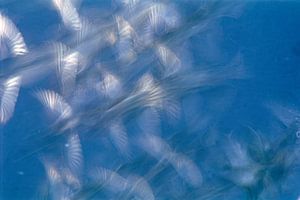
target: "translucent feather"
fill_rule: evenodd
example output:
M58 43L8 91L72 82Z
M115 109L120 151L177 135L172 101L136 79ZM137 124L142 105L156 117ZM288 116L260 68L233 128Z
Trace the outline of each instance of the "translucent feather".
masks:
M201 172L195 163L184 155L174 153L173 156L171 156L170 162L180 177L182 177L185 181L193 186L200 186L202 183L202 176Z
M103 75L104 77L99 86L99 88L100 92L104 94L107 97L111 99L114 99L119 97L121 93L122 89L122 86L120 81L117 76L116 76L113 74L108 72L104 72Z
M124 19L124 18L120 16L116 16L116 20L118 31L119 40L118 41L118 50L119 56L122 61L128 62L134 60L136 56L135 48L137 41L137 36L133 28L129 23L129 22Z
M53 0L53 3L54 5L58 11L62 19L65 26L71 28L71 29L76 31L80 30L82 25L81 22L79 15L71 0Z
M109 130L110 137L113 143L117 149L121 154L127 155L129 150L128 137L126 132L124 129L123 125L119 122L115 122L110 125Z
M68 160L68 164L72 172L76 173L77 174L81 172L83 163L83 158L81 144L80 139L78 134L72 134L68 136L67 151Z
M84 70L85 66L85 62L83 58L79 52L75 51L73 51L63 44L59 43L55 43L54 45L56 56L55 54L57 75L60 83L62 92L64 96L70 96L74 90L77 74Z
M12 77L6 80L2 85L1 91L0 110L0 123L6 123L12 116L14 112L15 106L19 92L19 90L21 83L21 77L19 76L15 76L17 77Z
M153 78L150 74L147 74L142 77L141 78L138 83L138 93L140 93L145 95L144 100L144 105L147 106L161 108L163 102L164 92L160 85L156 84Z
M68 169L66 168L67 169L63 169L61 173L64 180L67 185L71 188L76 190L80 188L81 187L81 183L78 177L79 176L77 176Z
M146 200L154 200L155 198L152 190L150 186L146 180L142 177L138 177L136 176L130 175L127 179L131 186L130 189L133 194L137 199Z
M138 119L138 124L141 129L142 129L143 133L151 134L155 134L159 133L160 129L160 118L159 114L156 109L152 108L147 108L149 109L145 109L140 115Z
M46 172L50 188L50 192L52 199L66 199L64 200L70 199L70 196L69 187L64 184L63 176L62 175L62 171L52 162L48 160L43 160L44 167Z
M125 9L127 11L130 13L134 11L135 7L140 3L140 0L121 0L122 5Z
M22 35L12 21L7 17L1 13L0 14L0 45L1 43L0 49L0 51L3 51L4 44L1 44L4 41L9 47L13 56L23 55L27 53L28 51L27 47L25 43Z
M121 176L117 173L111 170L99 167L99 169L98 167L93 175L92 175L95 181L96 181L100 184L104 184L105 187L110 190L116 193L117 192L125 192L125 191L128 187L128 183L126 179Z
M140 144L142 149L150 155L157 159L158 160L165 159L169 159L170 154L171 156L172 151L171 147L161 138L157 136L148 134L144 134L146 135L141 136L139 140L139 144Z
M72 114L72 109L70 106L60 95L53 91L49 90L41 90L36 93L36 97L39 99L42 104L53 112L56 113L63 119L69 118Z
M152 44L150 43L154 41L155 35L159 35L167 32L179 26L180 20L179 14L177 12L172 6L162 3L150 3L144 8L144 12L145 18L143 23L144 28L143 33L143 42L147 44Z
M164 68L164 75L167 76L171 75L179 71L181 67L181 62L179 58L177 57L175 53L165 46L163 45L157 45L156 50L156 54Z

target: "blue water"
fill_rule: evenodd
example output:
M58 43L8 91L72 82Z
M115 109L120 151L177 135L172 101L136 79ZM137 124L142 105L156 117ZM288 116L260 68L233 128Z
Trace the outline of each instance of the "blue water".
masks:
M167 142L173 150L186 156L193 161L202 173L202 184L192 187L188 181L183 180L169 164L163 164L163 170L148 180L156 199L277 199L296 200L300 197L299 142L284 143L275 148L277 142L287 134L296 135L298 129L297 122L300 105L300 72L299 68L300 58L300 1L250 1L244 3L223 16L209 20L207 27L185 39L183 43L175 44L188 33L175 35L170 44L174 49L185 46L187 58L183 63L194 73L204 70L224 73L223 83L208 86L203 89L185 93L176 99L180 109L177 117L170 117L166 112L161 112L156 133ZM49 74L38 81L21 87L13 116L8 122L0 126L1 140L1 199L6 200L41 199L37 194L47 178L41 158L48 154L63 156L62 134L58 136L58 140L51 144L50 139L45 139L45 135L57 133L59 129L53 128L53 118L33 94L36 90L43 88L59 91L55 73ZM122 119L128 135L133 156L129 159L117 153L105 136L107 132L106 121L89 126L88 130L80 126L76 131L80 133L84 162L84 169L82 181L83 189L74 192L79 194L72 199L135 199L121 194L115 194L109 190L101 189L94 196L89 198L84 196L90 185L90 170L97 165L117 171L125 177L134 174L144 177L158 162L155 156L150 156L134 143L145 130L137 125L141 110L128 111ZM29 48L34 49L47 42L60 39L67 40L69 36L64 29L60 17L56 11L43 1L20 1L0 0L0 11L11 19L22 34ZM239 141L242 147L249 147L251 156L262 167L269 159L258 158L261 154L256 145L253 132L261 136L268 145L263 148L269 149L276 148L263 155L272 157L282 149L282 156L275 159L285 158L293 154L293 162L291 169L278 169L271 164L261 171L267 178L245 187L229 180L239 174L238 170L227 173L230 163L230 156L235 157L235 154L229 155L225 153L230 140ZM83 0L79 11L90 20L100 24L106 20L112 20L111 16L119 11L115 1L101 1ZM183 19L183 24L199 8L203 5L202 1L162 1L176 6ZM112 49L97 52L90 64L93 68L100 62L107 67L115 57ZM143 65L150 58L151 51L140 54L137 63L132 64L131 68L151 68L152 63ZM83 101L91 100L96 102L87 103L86 110L106 103L103 99L96 100L95 94L91 91ZM236 79L225 79L230 73L232 62L242 67L242 76ZM1 81L7 78L5 74L14 58L0 60ZM126 92L130 94L141 74L137 73L127 82ZM271 112L273 104L290 108L277 113ZM123 65L119 63L112 67L112 71L118 73ZM210 191L218 190L222 188L218 195L210 195ZM41 146L50 145L47 150L40 150ZM152 70L154 76L159 78L159 72ZM87 118L84 122L97 119L98 114L93 119ZM86 109L79 106L78 113ZM225 1L223 7L230 3ZM248 171L255 167L251 165ZM49 199L56 199L50 195Z

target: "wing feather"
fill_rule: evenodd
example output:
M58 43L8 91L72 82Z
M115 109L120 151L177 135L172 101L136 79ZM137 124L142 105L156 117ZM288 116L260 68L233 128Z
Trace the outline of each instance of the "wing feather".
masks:
M82 150L80 139L78 134L71 134L68 138L68 143L67 148L68 162L69 166L73 173L74 172L80 172L82 168L83 163L83 159Z
M12 117L17 99L21 82L21 77L19 76L14 76L16 77L12 77L6 80L2 86L0 105L0 123L5 123Z
M50 90L41 90L36 93L36 96L43 105L53 112L59 114L62 119L64 119L69 118L72 114L72 109L68 103L64 100L65 99L55 92Z
M15 25L14 24L8 17L4 15L0 12L0 41L3 41L8 45L13 56L23 55L27 53L28 51L27 47L25 43L22 35ZM1 45L0 48L1 52L4 46Z
M64 24L66 27L70 27L73 30L77 31L81 29L82 25L81 20L77 11L77 10L70 0L53 0L53 3L60 15Z

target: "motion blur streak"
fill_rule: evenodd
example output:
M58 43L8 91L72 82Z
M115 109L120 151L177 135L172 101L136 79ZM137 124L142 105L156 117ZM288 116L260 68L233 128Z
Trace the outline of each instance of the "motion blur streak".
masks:
M171 199L194 200L218 200L231 199L266 200L299 199L300 155L300 114L298 82L299 46L299 14L300 4L273 2L275 4L219 0L105 0L101 1L85 0L42 0L6 1L0 0L0 154L1 185L0 200L35 200L45 199L60 200L100 200L104 199L139 200ZM284 14L280 6L291 5ZM279 17L270 17L267 12L275 12ZM264 10L262 4L272 7ZM275 31L276 35L272 37L271 31ZM297 83L290 84L291 79Z

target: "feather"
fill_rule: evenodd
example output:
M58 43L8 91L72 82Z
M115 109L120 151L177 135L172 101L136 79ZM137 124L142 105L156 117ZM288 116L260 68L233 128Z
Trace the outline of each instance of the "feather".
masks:
M154 200L155 198L152 190L150 186L146 180L142 177L141 177L130 175L127 179L131 186L130 185L130 189L134 196L138 198L136 199L149 200Z
M130 195L134 196L138 199L148 200L152 200L155 199L151 188L145 179L132 175L131 175L126 178L123 177L117 173L111 170L103 168L97 168L93 176L101 184L112 192L115 193L119 193L130 192L125 195L131 196Z
M68 169L66 168L67 169L63 169L61 175L62 173L62 176L66 184L70 187L74 189L79 189L81 187L81 183L78 177Z
M59 183L63 180L62 179L61 175L57 168L53 165L50 165L46 166L46 172L49 180L52 185L54 185Z
M170 156L170 162L180 177L182 178L188 183L195 187L200 186L202 183L202 176L201 172L194 162L185 156L180 154L175 153L174 152L172 156Z
M138 93L143 94L145 95L144 102L143 102L145 106L156 107L161 108L161 107L163 103L164 92L162 88L156 82L155 84L154 78L149 74L145 74L138 82Z
M132 13L137 6L140 2L140 0L121 0L121 3L122 5L125 9L127 11L130 13Z
M64 184L64 178L62 174L62 171L60 170L59 169L55 163L45 159L42 160L47 176L48 180L48 181L50 184L50 191L52 199L61 199L66 200L70 199L69 188L68 186Z
M103 73L104 77L102 81L101 81L99 89L105 96L110 98L111 99L115 99L119 97L121 93L122 87L120 81L116 76L111 73L107 72L105 72Z
M143 22L143 28L144 26L143 35L142 33L143 37L144 44L146 41L146 45L151 45L152 41L154 43L155 35L159 35L167 32L179 26L180 20L179 14L178 13L172 6L162 3L152 3L147 6L145 6L145 8L143 12L145 14Z
M0 110L0 123L5 123L12 117L17 99L21 82L21 78L20 76L16 76L8 79L3 83L1 91Z
M56 92L49 90L41 90L36 93L36 96L42 104L53 112L59 115L61 119L65 119L71 117L72 113L72 109L68 103L58 94Z
M145 134L139 138L139 144L144 151L158 160L164 159L168 159L172 152L172 150L170 146L161 138L157 136L149 134Z
M159 114L156 109L151 108L147 108L141 113L138 119L138 124L141 129L142 129L143 133L151 134L155 134L159 133L160 129L160 118Z
M119 16L116 16L116 20L118 31L119 40L118 41L118 48L119 56L122 61L128 62L134 60L136 56L135 47L137 44L137 36L133 28L128 21L126 21L123 17Z
M163 4L155 3L157 4L154 4L149 8L148 19L151 26L153 30L157 31L160 24L161 25L163 22L163 15L166 11L166 6Z
M275 117L283 124L288 127L289 126L296 121L299 120L300 114L300 112L298 108L294 106L294 107L283 105L275 103L271 102L273 103L270 103L266 104L266 106Z
M76 78L78 73L80 73L85 67L85 63L83 58L79 52L70 50L68 47L63 44L59 43L55 43L54 46L56 54L56 69L58 78L61 86L62 94L65 96L70 96L70 95L74 90Z
M80 18L76 8L73 5L71 0L53 0L53 3L55 7L59 13L65 26L70 28L75 31L76 31L80 30L82 26Z
M109 134L112 141L112 142L117 149L121 154L123 154L127 155L129 150L128 137L126 132L124 129L123 125L119 122L114 122L116 123L112 123L109 128Z
M28 51L27 47L25 43L22 35L17 28L9 18L4 15L0 12L0 43L4 42L3 41L7 42L6 43L9 47L13 56L23 55L27 53ZM0 51L2 51L2 45L4 47L3 43L0 47Z
M67 155L69 168L70 168L72 172L77 173L78 173L82 170L83 160L82 150L79 135L77 134L72 134L68 136L68 142L66 146L67 148Z
M171 75L179 71L181 67L181 62L179 58L177 57L175 53L165 46L163 45L157 45L156 50L156 54L164 68L164 75L167 76Z
M128 183L126 179L117 173L111 170L103 168L98 167L95 171L92 176L93 176L94 180L98 182L99 184L103 184L106 188L115 193L118 192L125 192L128 188Z

